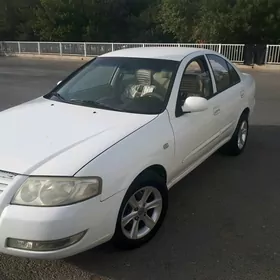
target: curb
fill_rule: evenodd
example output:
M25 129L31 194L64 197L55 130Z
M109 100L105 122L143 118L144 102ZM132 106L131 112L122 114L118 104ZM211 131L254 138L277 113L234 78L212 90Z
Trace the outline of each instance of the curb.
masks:
M238 63L233 63L240 69L250 70L265 71L280 71L280 64L275 64L275 65L273 64L269 65L271 64L261 65L256 65L250 66Z

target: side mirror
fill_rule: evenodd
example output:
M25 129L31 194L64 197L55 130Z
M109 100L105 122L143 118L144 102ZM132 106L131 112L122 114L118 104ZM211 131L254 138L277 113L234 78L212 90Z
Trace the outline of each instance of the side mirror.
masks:
M202 97L195 96L191 96L186 99L184 104L182 107L183 112L186 113L196 112L200 112L204 111L208 109L208 103L207 99L206 99Z
M58 83L57 81L57 85L58 85L63 81L59 81Z

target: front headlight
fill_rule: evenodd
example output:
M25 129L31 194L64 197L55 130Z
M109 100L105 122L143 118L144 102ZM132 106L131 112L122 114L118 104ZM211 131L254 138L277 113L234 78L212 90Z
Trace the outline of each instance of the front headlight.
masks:
M72 178L62 177L30 177L23 183L13 198L11 204L23 205L30 206L39 206L43 207L58 206L67 205L82 201L96 196L101 194L101 179L97 177L91 178L78 178L70 177Z

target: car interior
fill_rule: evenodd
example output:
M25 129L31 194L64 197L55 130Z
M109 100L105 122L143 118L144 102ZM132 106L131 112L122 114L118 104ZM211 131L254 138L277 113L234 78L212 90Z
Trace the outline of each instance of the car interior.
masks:
M192 96L196 96L203 97L207 99L211 96L212 92L212 86L211 79L209 71L205 68L204 63L198 59L193 61L192 61L186 68L182 77L180 87L181 105L183 105L187 97Z
M138 68L138 65L125 64L117 66L101 66L85 73L79 82L69 89L70 96L73 101L78 98L84 100L91 100L105 106L105 105L119 110L154 112L158 112L163 109L168 92L173 72L168 69L164 69L164 66L158 67L142 67ZM204 64L207 62L197 58L190 63L186 68L182 77L179 92L182 106L186 98L190 96L200 96L208 99L212 93L212 84L209 71Z
M171 79L172 73L165 70L162 70L158 72L155 72L149 69L137 69L134 75L131 75L131 78L122 81L125 87L123 91L125 98L133 98L147 96L158 98L159 100L164 101L165 99L169 84Z

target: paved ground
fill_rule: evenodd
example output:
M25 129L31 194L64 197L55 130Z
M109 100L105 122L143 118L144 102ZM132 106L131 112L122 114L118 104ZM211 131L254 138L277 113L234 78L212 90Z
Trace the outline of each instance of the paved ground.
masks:
M128 252L119 252L108 244L62 261L35 261L0 255L0 280L30 280L34 279L47 280L55 279L60 280L94 280L99 279L98 274L112 279L143 280L150 279L159 280L209 280L251 280L280 279L280 186L279 158L280 152L280 72L271 71L267 72L251 71L257 82L257 106L252 122L247 150L240 158L228 158L217 154L213 156L170 191L170 208L166 221L155 239L140 249ZM52 88L54 84L78 66L82 62L74 62L26 60L13 58L8 59L0 58L0 110L40 95Z

